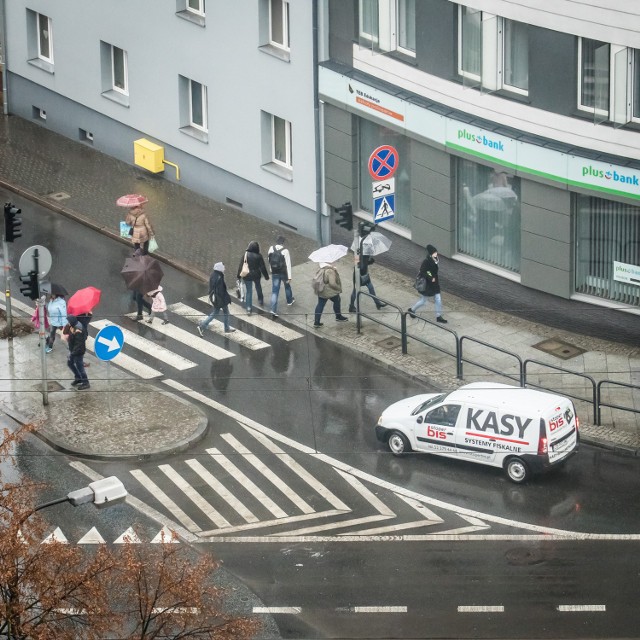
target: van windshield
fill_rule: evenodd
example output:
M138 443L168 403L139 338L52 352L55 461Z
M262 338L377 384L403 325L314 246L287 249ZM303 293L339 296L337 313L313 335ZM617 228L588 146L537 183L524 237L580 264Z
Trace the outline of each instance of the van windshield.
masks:
M423 412L429 407L433 405L437 404L443 401L447 396L447 394L439 394L420 404L417 408L412 411L411 415L416 415Z

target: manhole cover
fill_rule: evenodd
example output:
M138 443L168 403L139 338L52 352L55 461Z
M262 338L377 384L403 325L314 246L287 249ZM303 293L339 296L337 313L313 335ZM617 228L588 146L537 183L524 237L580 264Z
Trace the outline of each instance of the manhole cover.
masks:
M56 193L52 193L47 195L48 198L58 201L60 201L68 199L72 196L64 192L58 192Z
M582 354L587 350L575 346L564 341L558 338L550 338L534 345L532 347L565 360L567 360Z
M391 336L375 343L378 346L384 349L390 350L399 347L402 343L400 338L393 336Z
M61 391L65 389L61 384L56 381L47 381L47 392ZM40 383L33 386L32 388L39 392L43 391L42 390L42 384Z

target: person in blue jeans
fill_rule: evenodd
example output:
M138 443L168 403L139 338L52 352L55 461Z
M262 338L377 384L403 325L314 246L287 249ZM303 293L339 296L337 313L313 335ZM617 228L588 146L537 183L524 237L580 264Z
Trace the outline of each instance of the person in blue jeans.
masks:
M276 241L275 245L271 246L268 252L268 260L270 265L272 278L271 313L272 320L278 318L277 308L280 289L281 284L284 284L286 300L290 307L295 301L290 283L292 278L291 262L290 253L284 246L286 240L283 236L279 236Z
M223 313L223 321L225 333L235 332L235 328L231 328L229 324L229 311L228 306L231 302L231 298L228 292L224 278L225 265L221 262L214 264L214 269L210 278L209 293L209 298L213 305L213 310L204 320L197 325L197 330L200 336L204 338L204 331L215 317L216 318L221 310Z
M74 315L67 315L68 329L68 344L69 352L67 365L74 375L74 381L70 384L78 390L85 390L90 388L89 381L84 366L84 356L86 349L86 336L82 325Z

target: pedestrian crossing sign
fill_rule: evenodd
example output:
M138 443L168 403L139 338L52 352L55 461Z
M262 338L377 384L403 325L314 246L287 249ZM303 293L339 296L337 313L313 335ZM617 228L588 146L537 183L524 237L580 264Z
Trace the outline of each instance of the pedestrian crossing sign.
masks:
M395 214L395 194L388 194L378 198L374 198L374 222L376 223L388 220L393 219Z

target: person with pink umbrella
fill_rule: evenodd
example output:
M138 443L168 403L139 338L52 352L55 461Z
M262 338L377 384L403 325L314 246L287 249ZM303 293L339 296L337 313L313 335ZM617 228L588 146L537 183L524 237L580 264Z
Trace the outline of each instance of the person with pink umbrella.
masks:
M144 208L144 204L148 202L147 198L140 194L131 194L120 197L116 202L117 206L128 208L129 210L126 217L126 223L131 226L130 235L135 250L140 250L142 255L147 255L151 239L155 236L153 229Z

